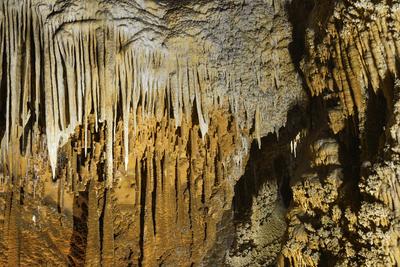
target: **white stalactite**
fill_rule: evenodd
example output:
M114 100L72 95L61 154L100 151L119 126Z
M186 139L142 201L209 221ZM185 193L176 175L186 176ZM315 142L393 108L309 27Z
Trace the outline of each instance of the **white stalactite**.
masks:
M143 40L130 40L130 32L126 26L120 26L114 20L103 18L93 21L77 21L65 14L50 14L51 10L43 6L38 6L29 0L22 1L6 1L0 9L2 13L0 17L0 64L8 67L0 71L5 74L6 118L6 130L2 142L4 158L11 150L6 148L23 133L32 113L27 104L32 102L35 112L33 143L38 136L40 129L45 129L48 154L52 174L55 179L57 171L57 157L59 148L63 146L78 127L82 127L84 135L84 155L88 156L90 137L90 125L93 120L96 132L101 124L105 127L105 171L108 186L112 186L114 167L113 153L115 132L117 128L117 121L121 120L123 127L123 153L125 169L128 170L130 149L129 138L130 127L136 129L138 120L155 119L160 122L166 114L172 114L176 127L180 127L184 120L192 121L192 110L196 110L201 135L204 140L208 130L210 119L208 114L211 104L223 108L224 92L214 92L213 85L226 83L235 96L229 100L234 116L239 116L243 110L250 111L252 107L240 104L240 86L236 86L237 78L234 73L226 72L222 75L208 66L207 58L191 57L190 49L171 50L147 41L143 32ZM262 107L257 107L255 118L255 135L260 147L261 141ZM6 63L2 64L4 52ZM43 121L46 125L39 125L39 121ZM22 41L27 45L20 48ZM22 78L23 84L17 84ZM253 125L249 122L249 130ZM242 122L239 127L245 127ZM32 58L35 63L31 65Z

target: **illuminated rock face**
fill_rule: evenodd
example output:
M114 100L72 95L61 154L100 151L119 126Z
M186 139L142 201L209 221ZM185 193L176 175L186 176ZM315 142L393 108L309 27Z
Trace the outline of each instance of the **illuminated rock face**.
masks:
M398 103L399 5L396 1L286 1L282 0L166 1L149 0L109 1L2 0L0 9L0 265L97 266L265 266L274 264L296 266L336 264L340 266L400 264L399 253Z
M287 49L291 33L284 8L278 3L259 1L248 3L229 1L177 2L135 1L4 1L1 8L1 106L2 122L1 149L3 174L1 178L2 194L2 261L11 265L30 264L110 266L137 265L150 266L200 263L215 244L217 229L224 213L230 211L235 183L243 174L252 141L277 130L285 124L288 109L303 100L304 94Z

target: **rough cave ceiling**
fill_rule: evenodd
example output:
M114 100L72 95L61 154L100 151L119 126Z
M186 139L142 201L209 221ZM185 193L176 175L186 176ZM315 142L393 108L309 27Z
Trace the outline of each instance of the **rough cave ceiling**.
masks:
M107 1L103 0L0 0L0 266L381 266L400 266L400 104L399 100L400 4L398 0L251 0L158 1L154 0Z

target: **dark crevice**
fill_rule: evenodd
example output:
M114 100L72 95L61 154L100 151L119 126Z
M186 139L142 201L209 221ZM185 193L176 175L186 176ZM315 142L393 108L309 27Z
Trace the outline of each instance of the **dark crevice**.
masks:
M24 205L25 193L24 188L22 187L20 187L20 198L19 202L21 202L18 204L23 205Z
M86 191L80 192L78 193L80 194L74 197L73 208L73 231L70 243L70 251L68 256L69 266L82 266L84 265L86 249L88 229L87 221L88 219L88 192L86 188Z
M191 186L192 174L193 174L192 169L193 165L191 156L192 154L192 145L193 140L191 135L190 134L188 139L186 151L189 161L189 167L187 171L186 178L186 186L188 197L188 211L189 223L189 227L191 234L191 239L190 250L189 254L191 258L192 257L193 249L194 232L193 228L192 213L192 194L191 190L192 190Z
M141 177L140 198L140 230L139 245L140 249L139 266L143 266L144 252L144 241L145 243L144 237L145 229L144 231L145 223L145 215L146 211L145 207L146 203L147 178L147 168L145 158L141 163L141 168L139 171L141 172L140 177Z
M176 207L175 214L178 214L179 199L178 196L178 181L179 183L178 177L179 169L178 171L179 166L179 162L178 158L176 159L175 168L174 186L175 192L175 205ZM179 216L175 216L175 223L177 223L178 217Z
M3 51L2 58L3 56L2 63L2 71L0 87L0 139L1 141L5 133L7 127L6 122L6 115L7 101L6 103L7 97L7 76L6 69L7 71L6 53Z
M361 152L360 147L360 143L357 120L350 117L346 122L346 127L339 135L337 139L340 147L339 156L339 161L340 161L343 173L343 183L339 192L338 203L342 210L349 208L353 211L359 210L361 201L361 196L359 188L359 184L361 167L361 161L360 156ZM349 240L353 240L354 249L358 250L358 245L355 241L356 239L353 232L347 231L347 227L343 227L345 237ZM326 263L326 261L321 261L321 263ZM325 257L328 261L330 259Z
M71 94L70 90L73 90L70 88L68 88L67 79L63 79L61 82L63 83L64 88L66 88L65 97L65 109L66 123L67 125L71 123L70 112L70 106L73 103L69 103L69 94ZM68 77L66 63L64 58L62 58L61 61L60 61L63 74L63 77ZM71 107L71 108L75 108L73 107ZM94 106L93 104L92 106Z
M102 205L101 214L99 218L99 226L100 244L100 249L101 253L103 251L104 243L104 221L105 211L107 203L107 196L109 193L108 189L104 189L103 201Z
M380 90L377 94L370 92L368 102L366 116L367 118L365 128L365 138L366 154L367 152L366 158L370 159L371 161L375 161L379 151L382 146L381 144L385 141L381 139L384 135L385 126L387 122L386 114L387 110L387 106L385 98Z
M154 156L152 159L152 165L153 173L152 177L153 181L152 196L152 215L153 229L153 233L155 237L157 231L156 226L156 215L157 191L157 177L156 160Z
M219 182L218 178L219 176L218 166L219 160L219 146L217 146L216 149L217 150L216 153L216 157L214 157L214 162L213 162L215 177L214 181L214 185L215 187L218 186Z
M313 0L294 0L289 3L286 8L288 12L289 21L292 25L292 41L289 45L289 51L291 55L293 63L297 69L300 70L300 62L304 55L305 49L305 34L311 12L315 5ZM301 74L301 71L297 72Z
M274 161L274 171L278 177L281 177L278 187L279 193L285 207L286 208L288 208L292 200L293 196L292 191L290 185L290 174L287 167L289 164L286 160L284 156L278 156Z

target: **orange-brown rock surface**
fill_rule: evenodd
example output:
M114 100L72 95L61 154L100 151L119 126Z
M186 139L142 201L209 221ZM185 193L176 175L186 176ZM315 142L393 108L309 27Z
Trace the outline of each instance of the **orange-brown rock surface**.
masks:
M398 57L399 53L400 5L399 1L345 0L204 0L200 1L148 0L115 1L95 0L0 0L0 266L362 266L400 266L399 103Z

